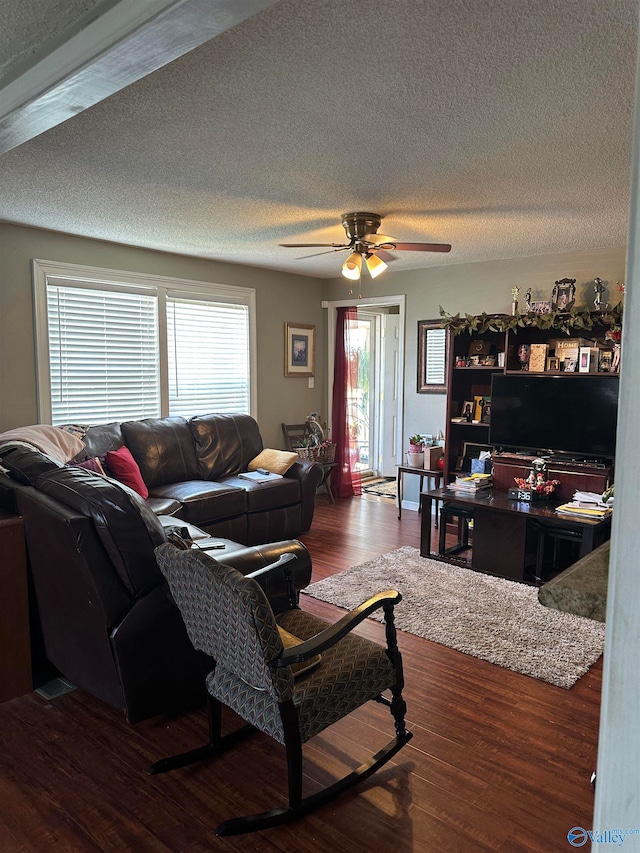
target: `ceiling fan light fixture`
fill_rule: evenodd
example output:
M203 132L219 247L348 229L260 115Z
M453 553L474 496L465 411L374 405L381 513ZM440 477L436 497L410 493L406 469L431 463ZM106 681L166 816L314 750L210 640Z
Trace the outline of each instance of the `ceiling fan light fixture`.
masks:
M371 277L375 278L387 269L388 265L375 254L369 253L365 257L366 266Z
M347 258L342 267L342 275L351 280L357 280L361 277L362 263L362 253L355 251Z

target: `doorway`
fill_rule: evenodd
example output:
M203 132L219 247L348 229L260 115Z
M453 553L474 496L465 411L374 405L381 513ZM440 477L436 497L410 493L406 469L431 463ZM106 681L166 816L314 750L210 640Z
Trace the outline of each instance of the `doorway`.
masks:
M396 477L396 465L401 464L403 404L404 338L404 296L362 299L357 304L357 320L354 337L355 361L358 366L357 388L349 404L352 420L356 425L357 460L354 467L362 477ZM326 303L329 309L328 340L335 341L335 326L336 308L353 303L341 301ZM334 356L333 346L329 346L328 376L333 377ZM331 415L332 380L328 382L329 410Z

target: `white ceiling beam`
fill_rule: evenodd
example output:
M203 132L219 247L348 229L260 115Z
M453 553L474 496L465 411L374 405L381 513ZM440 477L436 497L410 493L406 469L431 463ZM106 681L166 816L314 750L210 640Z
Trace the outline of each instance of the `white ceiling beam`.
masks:
M64 121L195 48L260 11L274 4L278 0L134 0L121 0L81 30L59 44L53 45L51 51L0 90L0 153L4 153Z

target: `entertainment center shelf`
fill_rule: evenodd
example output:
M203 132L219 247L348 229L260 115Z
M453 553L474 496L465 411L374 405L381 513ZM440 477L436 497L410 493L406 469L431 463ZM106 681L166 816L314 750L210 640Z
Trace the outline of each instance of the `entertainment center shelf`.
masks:
M609 420L617 408L618 372L596 369L609 365L608 354L613 356L614 344L604 338L609 325L597 323L597 312L593 313L595 320L592 330L571 329L569 334L559 328L546 329L527 327L504 331L462 332L455 334L452 326L447 329L449 347L445 449L444 484L450 483L457 474L469 470L469 459L478 456L481 450L504 451L494 453L494 488L505 491L512 486L514 477L527 476L531 461L539 451L549 456L548 477L562 481L558 496L561 500L572 499L575 489L603 492L612 481L612 453L604 436L601 453L596 427L603 423L598 402L604 398ZM528 400L540 397L543 405L549 407L550 416L543 424L537 406L529 418L520 412L522 429L493 447L489 444L492 404L492 381L495 376L498 386L525 406ZM590 348L590 372L581 372L577 363L572 370L563 370L563 362L555 363L560 347ZM563 406L568 407L572 394L576 401L576 428L589 446L576 449L563 447L571 433L565 419L556 417ZM530 348L532 344L539 344L537 370L523 369L523 345ZM544 443L533 446L520 439L520 432L529 440L537 427L544 436ZM594 404L588 409L586 401L591 397ZM587 460L601 455L602 459L592 462ZM558 451L572 450L569 456ZM615 440L615 430L608 444ZM559 444L553 444L557 434ZM557 409L552 401L555 394Z

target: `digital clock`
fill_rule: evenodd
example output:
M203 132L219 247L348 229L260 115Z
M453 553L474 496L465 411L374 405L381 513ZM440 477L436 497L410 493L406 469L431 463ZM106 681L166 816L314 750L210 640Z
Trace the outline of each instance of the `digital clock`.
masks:
M529 502L533 500L533 490L524 489L518 488L513 487L508 489L508 497L513 500Z

